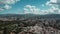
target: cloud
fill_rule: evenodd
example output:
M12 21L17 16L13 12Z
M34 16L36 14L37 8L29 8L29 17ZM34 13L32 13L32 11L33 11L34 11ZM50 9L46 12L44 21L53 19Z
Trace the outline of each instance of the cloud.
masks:
M44 4L42 4L42 7L45 7L45 5L51 7L45 10L38 8L35 6L30 5L26 5L24 11L25 9L26 14L27 13L39 14L41 15L50 14L60 14L60 10L58 6L59 5L53 4L50 3L54 2L52 3L57 3L57 0L52 0L48 1ZM31 12L29 12L29 11L30 11Z
M26 8L24 8L24 14L30 13L28 9Z
M8 5L5 5L4 8L6 9L10 9L12 7Z
M0 8L0 11L3 11L5 9Z
M60 3L58 1L60 0L49 0L51 1L47 1L46 4L46 5L51 7L48 9L49 13L56 14L60 14L60 9L57 4L51 4L54 3Z
M56 3L58 1L56 0L50 0L50 2Z
M24 11L25 15L27 13L39 14L40 10L39 8L36 8L36 6L27 5L24 7Z
M52 4L51 5L49 0L48 2L47 0L46 5L51 6Z
M33 14L41 14L39 15L49 14L48 10L40 10L42 9L35 7L37 6L27 5L24 7L24 14L30 13Z
M21 0L1 0L0 2L4 3L5 4L14 4L19 1Z
M58 2L58 0L49 0L51 1L47 1L46 4L47 5L57 4Z
M17 2L21 0L1 0L0 2L0 7L2 9L3 8L5 9L3 10L12 8L12 6L11 5L16 3ZM5 5L3 6L1 6L1 5Z
M25 6L24 7L24 13L27 14L27 13L38 14L42 15L49 14L60 14L60 9L55 5L51 5L49 6L51 7L46 10L41 9L36 7L37 6L27 5Z
M48 14L60 14L60 10L58 6L58 5L53 4L49 4L52 2L56 3L58 1L56 0L52 0L48 1L44 4L42 4L42 7L45 7L46 4L47 6L51 7L45 10L38 8L35 6L30 5L26 5L24 11L25 9L26 14L27 13L39 14L43 15ZM29 11L30 11L30 12L29 13Z

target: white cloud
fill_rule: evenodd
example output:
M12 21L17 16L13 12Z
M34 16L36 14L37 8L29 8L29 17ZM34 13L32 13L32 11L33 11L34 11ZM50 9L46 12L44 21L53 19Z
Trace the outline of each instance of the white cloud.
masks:
M4 8L4 10L7 9L9 9L13 7L11 5L16 3L17 2L21 0L1 0L0 3L0 5L4 5L3 4L5 5L0 7L3 7L0 9Z
M58 0L49 0L51 1L47 1L46 4L47 6L51 6L50 7L47 11L49 11L49 13L56 14L60 14L60 10L58 6L59 5L53 4L50 3L58 3Z
M58 1L56 0L50 0L50 2L56 3Z
M4 8L6 9L10 9L12 7L8 5L5 5Z
M29 9L34 9L36 7L34 6L28 5L24 6Z
M0 8L0 11L3 11L5 9Z
M25 14L30 13L43 15L48 14L60 14L60 9L55 5L50 5L50 8L46 9L48 10L43 10L39 8L35 7L37 6L26 5L24 8Z
M24 14L31 13L27 11L29 11L29 10L25 8L24 9Z
M47 0L46 5L51 6L52 4L51 5L49 0L48 2Z
M57 0L49 0L51 1L47 1L46 4L47 5L52 5L52 3L57 3L59 1Z
M41 9L36 8L36 6L26 5L24 9L25 13L28 13L39 14L40 10Z
M48 14L50 12L47 10L42 10L36 7L37 6L26 5L24 8L24 12L25 14L29 13L36 14L45 15L43 14Z
M21 0L2 0L1 2L5 4L14 4L19 1Z
M43 15L48 14L60 14L60 10L58 6L58 5L53 4L49 4L52 2L56 3L58 1L56 0L49 0L51 1L47 1L46 4L46 5L50 7L51 8L45 9L47 10L42 10L42 9L35 7L37 6L26 5L25 8L27 9L25 9L27 13L30 11L30 13ZM42 7L45 7L44 3L43 5L42 3Z

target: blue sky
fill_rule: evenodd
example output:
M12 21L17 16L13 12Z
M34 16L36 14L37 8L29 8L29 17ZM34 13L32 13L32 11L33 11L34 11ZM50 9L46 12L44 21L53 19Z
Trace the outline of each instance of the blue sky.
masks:
M29 13L38 14L51 14L54 13L52 14L57 13L60 11L58 7L56 5L48 4L52 1L55 2L57 1L49 0L0 0L0 14L25 14ZM55 11L56 11L56 12L55 13Z

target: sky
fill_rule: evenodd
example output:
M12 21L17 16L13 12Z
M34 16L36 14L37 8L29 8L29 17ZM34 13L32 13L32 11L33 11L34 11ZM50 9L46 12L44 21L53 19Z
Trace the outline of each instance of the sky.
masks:
M60 14L60 10L59 6L60 6L59 4L60 0L0 0L0 14L38 14L42 15L49 14Z

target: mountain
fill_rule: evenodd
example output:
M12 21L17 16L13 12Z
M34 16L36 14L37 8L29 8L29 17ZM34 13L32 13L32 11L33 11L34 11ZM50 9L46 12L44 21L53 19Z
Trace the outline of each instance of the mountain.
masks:
M60 18L60 14L53 14L41 15L29 14L0 14L0 17L4 17L2 18L6 17L7 18L11 17L22 18L20 17L27 18Z

